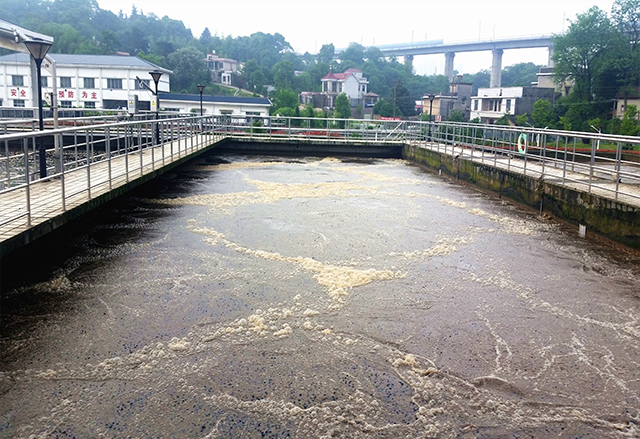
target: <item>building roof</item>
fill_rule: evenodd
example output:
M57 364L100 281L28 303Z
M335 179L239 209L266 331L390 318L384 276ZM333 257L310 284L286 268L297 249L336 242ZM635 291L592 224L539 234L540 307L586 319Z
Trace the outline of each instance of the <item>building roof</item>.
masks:
M271 101L266 98L244 97L213 96L212 96L203 95L202 98L203 102L222 103L239 104L262 105L271 105ZM178 101L185 101L200 102L200 95L169 93L160 92L159 96L161 100Z
M49 53L48 55L59 65L90 66L95 67L102 66L150 69L157 69L167 73L173 73L170 70L163 68L136 56L102 55L57 54ZM6 62L29 63L29 59L30 55L26 53L15 53L1 56L0 57L0 62Z
M334 73L331 71L323 78L320 80L338 80L343 81L353 74L358 73L362 73L362 71L358 69L354 68L349 68L351 69L347 69L344 73Z

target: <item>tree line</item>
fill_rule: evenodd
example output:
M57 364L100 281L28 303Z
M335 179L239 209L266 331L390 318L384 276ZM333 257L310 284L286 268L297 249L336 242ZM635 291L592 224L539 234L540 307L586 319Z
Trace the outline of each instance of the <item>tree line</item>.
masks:
M205 94L228 94L236 92L212 83L205 61L206 54L216 52L219 56L234 59L244 64L238 78L240 86L255 95L266 95L267 85L275 87L276 93L271 95L275 112L298 114L297 94L303 91L321 91L321 79L331 71L338 73L357 67L369 81L369 89L382 97L375 109L378 114L415 117L415 102L428 93L448 92L448 79L442 75L417 75L409 59L400 62L396 57L385 57L379 49L353 43L336 57L334 44L324 44L316 57L310 54L298 55L282 35L257 32L248 36L212 35L207 27L197 39L181 21L144 12L132 6L130 13L114 13L100 8L95 0L0 0L0 16L13 23L55 37L52 53L98 54L131 53L172 71L171 88L173 92L198 93L197 84L206 84ZM630 121L611 118L612 108L618 96L628 99L637 97L640 87L640 0L615 0L610 15L596 7L578 15L566 32L554 38L555 77L559 84L570 84L570 94L556 100L555 105L540 103L532 115L500 121L506 123L531 123L558 128L589 131L592 125L611 133L633 132L633 106L628 107ZM530 63L521 63L502 69L502 87L525 86L535 81L540 66ZM465 74L461 81L473 84L473 91L489 85L490 71L483 70L473 74ZM340 114L348 113L345 107Z
M197 39L181 21L146 13L132 5L130 13L116 13L101 9L95 0L0 0L0 16L6 20L41 33L53 36L55 41L51 53L88 54L113 54L117 52L126 52L172 70L171 89L175 92L198 93L197 84L206 84L205 94L226 94L234 92L212 83L205 61L206 54L215 52L221 57L232 58L245 64L239 78L242 87L257 95L266 95L266 85L272 85L282 95L275 102L286 101L285 96L306 91L320 91L322 78L331 71L338 73L352 67L362 70L369 81L369 89L384 98L378 109L384 113L411 116L415 114L414 103L426 93L448 92L448 79L442 75L416 75L410 61L400 62L394 57L385 58L378 48L352 44L334 60L335 50L333 44L323 45L317 57L307 53L299 57L281 34L267 34L260 32L240 37L212 35L207 27ZM529 83L539 67L529 63L505 68L503 76L505 86ZM465 75L464 81L473 82L475 89L488 85L490 73L482 70L474 75Z
M627 105L628 99L640 97L640 0L614 0L610 14L594 6L572 20L566 32L554 37L554 75L556 83L562 89L569 90L568 94L557 99L554 105L546 101L539 101L534 107L532 119L537 127L550 127L558 129L591 132L595 130L613 134L638 135L639 130L637 106ZM613 117L615 107L620 101L625 107L624 118Z

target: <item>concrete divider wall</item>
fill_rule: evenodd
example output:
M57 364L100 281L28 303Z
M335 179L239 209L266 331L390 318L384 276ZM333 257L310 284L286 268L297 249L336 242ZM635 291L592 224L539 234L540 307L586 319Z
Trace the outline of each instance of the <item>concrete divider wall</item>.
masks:
M403 150L403 158L443 173L454 178L468 182L539 210L541 201L543 210L571 223L586 225L588 230L596 232L606 237L640 250L640 208L611 200L594 194L590 194L539 179L535 176L527 176L513 172L496 168L488 164L479 164L467 159L420 147L406 145Z

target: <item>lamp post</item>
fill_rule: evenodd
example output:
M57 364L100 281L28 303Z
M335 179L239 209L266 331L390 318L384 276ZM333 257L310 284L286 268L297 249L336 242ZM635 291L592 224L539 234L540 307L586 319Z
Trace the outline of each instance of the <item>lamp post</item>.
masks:
M29 51L36 65L37 77L38 114L39 118L39 127L40 131L44 131L43 116L42 93L41 64L44 58L52 45L52 43L43 40L33 39L24 41L25 45ZM47 174L46 165L46 151L44 143L44 137L42 134L39 138L39 158L40 178L45 178Z
M149 72L154 82L155 86L156 108L156 120L158 120L159 116L160 101L158 91L158 86L160 78L164 72L157 70L153 71ZM160 144L160 135L158 122L156 122L156 144Z
M203 85L197 85L198 90L199 88L200 98L200 109L201 117L203 114L203 93L205 86Z
M430 101L429 118L429 124L428 139L431 143L431 127L432 113L432 109L433 101L435 97L435 94L432 93L428 95Z

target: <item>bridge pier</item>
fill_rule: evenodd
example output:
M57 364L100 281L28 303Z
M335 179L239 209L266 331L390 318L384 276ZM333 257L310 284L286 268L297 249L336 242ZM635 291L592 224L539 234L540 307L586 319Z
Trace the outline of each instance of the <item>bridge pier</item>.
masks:
M453 81L454 71L454 64L455 52L449 52L445 53L445 74L448 78L450 83L454 82Z
M491 73L490 84L490 88L501 87L501 77L502 61L503 49L493 49L492 51L493 57Z

